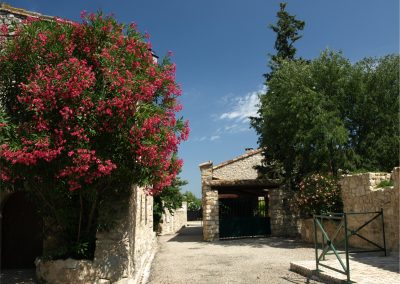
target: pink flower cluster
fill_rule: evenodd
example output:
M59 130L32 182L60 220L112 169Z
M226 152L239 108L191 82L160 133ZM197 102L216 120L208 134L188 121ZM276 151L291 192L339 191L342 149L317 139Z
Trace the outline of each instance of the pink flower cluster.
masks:
M176 158L179 143L188 138L189 131L188 122L176 121L175 114L182 108L177 99L182 93L175 81L175 65L171 64L159 65L155 63L149 45L137 31L135 25L129 25L127 35L123 33L124 28L111 17L88 15L83 12L84 22L79 24L57 19L51 23L42 22L36 19L27 21L23 27L17 31L13 45L9 45L0 59L0 65L7 63L23 66L25 75L18 83L16 99L11 107L13 111L10 116L15 115L16 139L0 146L0 162L6 171L2 171L1 176L2 181L10 181L10 174L18 169L16 165L29 167L34 175L41 176L35 169L40 161L54 166L54 178L68 182L70 190L75 190L111 174L121 168L141 168L146 170L137 171L139 182L143 180L152 187L151 192L155 193L170 185L182 166L182 161ZM111 144L105 145L106 139Z
M113 170L116 169L116 165L110 160L103 161L96 157L94 150L90 151L86 149L77 149L76 151L72 151L68 152L68 156L72 157L72 161L73 165L65 167L57 176L63 178L67 177L69 180L70 190L74 190L80 188L79 180L83 178L86 184L90 184L96 179L100 177L110 175Z

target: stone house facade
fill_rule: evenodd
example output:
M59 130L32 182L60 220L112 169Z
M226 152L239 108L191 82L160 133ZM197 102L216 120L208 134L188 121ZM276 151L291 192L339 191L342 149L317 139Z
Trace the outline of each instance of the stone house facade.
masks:
M35 262L38 279L47 283L140 283L144 270L148 268L155 253L156 243L156 235L153 229L153 197L148 195L143 188L134 185L131 189L130 198L121 201L125 206L115 204L116 208L121 208L115 216L116 226L110 231L98 231L96 235L96 249L93 261L68 259L67 260L45 261L37 258ZM15 193L0 191L0 219L3 230L5 225L12 223L8 228L19 228L16 232L1 230L1 241L2 247L19 248L36 248L34 249L23 249L19 258L24 258L23 254L30 252L27 258L29 266L33 265L33 259L40 256L47 244L47 240L39 239L33 243L31 238L15 239L14 235L23 236L30 236L43 230L43 222L34 213L37 209L27 199L23 192ZM35 17L51 21L52 17L13 7L0 2L0 26L5 25L20 24L28 17ZM6 254L6 250L2 249L2 265L12 260L10 254ZM13 33L5 34L0 33L0 44L13 37ZM33 228L30 223L39 224ZM15 212L20 212L19 216L15 216ZM24 208L24 204L30 205Z
M291 194L274 181L260 179L256 167L262 164L262 149L253 150L248 148L244 154L215 166L211 161L203 163L199 165L201 173L202 191L203 225L203 238L207 241L212 241L220 239L220 199L224 197L233 197L236 195L252 194L258 197L258 199L265 197L266 206L270 224L270 234L274 236L293 236L297 235L296 216L292 215L286 207Z

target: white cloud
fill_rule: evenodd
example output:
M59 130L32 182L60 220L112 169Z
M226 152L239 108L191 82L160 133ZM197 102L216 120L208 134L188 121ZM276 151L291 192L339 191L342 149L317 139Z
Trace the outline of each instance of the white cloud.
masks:
M248 123L250 117L254 117L258 116L257 112L258 108L257 106L259 103L259 93L265 93L265 86L264 86L257 91L247 93L245 96L235 97L231 99L231 103L232 107L230 111L223 113L219 116L219 119L224 120L232 120L239 123ZM235 124L230 127L235 128Z
M220 139L220 135L214 135L210 136L203 136L199 138L194 138L194 141L199 142L210 141L214 141Z
M250 128L248 124L239 123L241 124L237 124L227 125L224 127L225 132L230 133L236 133L248 131L250 130Z
M215 142L224 138L226 134L235 134L250 131L249 117L257 117L258 113L259 95L266 92L265 86L260 86L257 91L250 92L242 96L234 96L233 94L229 94L219 99L217 104L224 105L227 111L219 114L213 114L209 117L214 121L214 125L219 128L209 129L213 132L209 132L207 136L201 136L193 138L193 141L200 142Z

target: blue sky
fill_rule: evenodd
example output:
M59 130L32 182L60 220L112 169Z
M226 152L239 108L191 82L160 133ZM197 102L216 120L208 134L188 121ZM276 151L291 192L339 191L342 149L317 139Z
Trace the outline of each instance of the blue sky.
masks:
M125 23L136 22L142 32L149 32L154 51L162 58L170 49L174 54L173 60L177 65L177 81L182 85L183 93L181 98L184 108L181 114L190 121L191 133L189 140L180 146L180 154L185 163L181 176L190 182L184 189L201 196L200 175L198 165L205 161L211 160L216 164L242 154L247 147L257 148L257 137L253 129L249 129L248 116L256 113L257 93L263 89L263 74L267 72L268 53L274 53L273 47L276 35L266 26L276 21L276 13L279 8L279 1L271 0L153 0L149 1L123 0L78 0L60 1L6 0L7 4L53 16L57 16L79 21L80 11L95 12L100 9L107 14L113 12L118 20ZM302 39L297 42L298 55L308 59L316 58L327 47L341 52L354 63L364 57L379 56L399 52L399 0L393 0L304 0L288 1L287 10L306 22Z

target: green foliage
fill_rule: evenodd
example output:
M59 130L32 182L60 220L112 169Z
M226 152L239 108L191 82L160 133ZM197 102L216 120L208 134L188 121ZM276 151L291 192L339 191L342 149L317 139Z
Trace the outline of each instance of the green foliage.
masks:
M265 160L276 161L282 165L285 179L295 188L304 177L315 172L338 176L339 170L352 171L358 168L369 170L391 170L398 162L399 137L398 130L399 89L398 72L399 56L389 56L379 59L367 59L353 65L341 54L325 50L318 58L310 62L300 61L284 61L268 83L268 93L261 97L261 106L259 110L262 123L252 123L259 135L260 146L265 147Z
M324 214L342 212L343 206L341 199L341 191L340 186L337 181L337 179L327 176L323 176L319 174L313 174L308 176L301 182L293 204L295 210L299 212L301 217L309 217L315 214Z
M156 231L161 220L163 214L167 209L172 215L174 211L182 206L182 202L184 199L184 197L180 191L181 187L187 184L187 181L178 177L172 182L171 186L166 187L160 194L154 196L153 211L153 229Z
M268 25L276 34L276 38L274 46L277 54L270 54L270 59L268 65L271 69L270 72L263 75L266 79L265 85L269 88L269 82L275 73L285 61L294 60L299 60L295 58L296 50L294 43L302 37L298 32L304 29L305 22L297 19L295 15L291 15L285 10L287 3L280 3L280 9L277 13L277 21L275 25ZM269 149L263 153L264 157L262 166L257 167L259 174L264 178L276 180L283 180L286 175L286 169L283 164L283 162L269 155L270 149ZM260 96L261 106L259 112L260 116L251 118L251 125L259 135L259 139L260 145L263 145L262 138L263 129L266 123L264 122L265 117L261 114L267 107L264 94Z
M394 181L392 180L383 180L376 186L379 188L387 187L392 186L394 185Z
M269 67L271 68L271 73L265 75L268 81L269 81L274 71L279 68L280 64L282 60L291 60L295 59L296 49L293 44L302 37L299 33L299 31L303 30L305 25L305 21L297 20L295 16L289 14L285 9L287 4L285 3L280 3L280 11L278 11L277 16L278 19L276 25L272 25L268 26L276 33L276 40L274 46L277 52L275 55L271 55L271 59L269 63Z
M277 14L277 23L270 26L276 34L275 48L277 52L269 61L270 73L265 75L266 79L267 93L260 96L259 116L251 119L251 124L258 134L260 147L265 148L263 165L257 169L264 178L283 180L290 189L300 190L298 204L300 213L308 214L340 210L340 197L336 185L323 176L331 176L336 179L342 172L373 171L390 171L394 166L399 165L398 151L400 147L399 118L399 55L390 55L380 58L367 58L355 64L351 64L342 54L327 50L314 60L306 61L295 57L296 50L293 45L301 36L297 33L304 28L304 23L285 12L286 4L282 3ZM323 177L313 175L318 172ZM325 199L330 203L324 205Z
M399 165L399 150L400 146L399 123L399 85L400 56L392 54L379 58L366 58L355 64L353 75L353 92L350 92L346 102L349 106L349 117L348 126L350 133L350 138L358 157L355 163L355 168L364 168L369 171L391 171L395 166Z
M189 211L195 211L200 209L202 205L201 203L201 199L198 199L192 192L188 191L186 191L183 195L184 201L188 202L187 203L187 207Z

